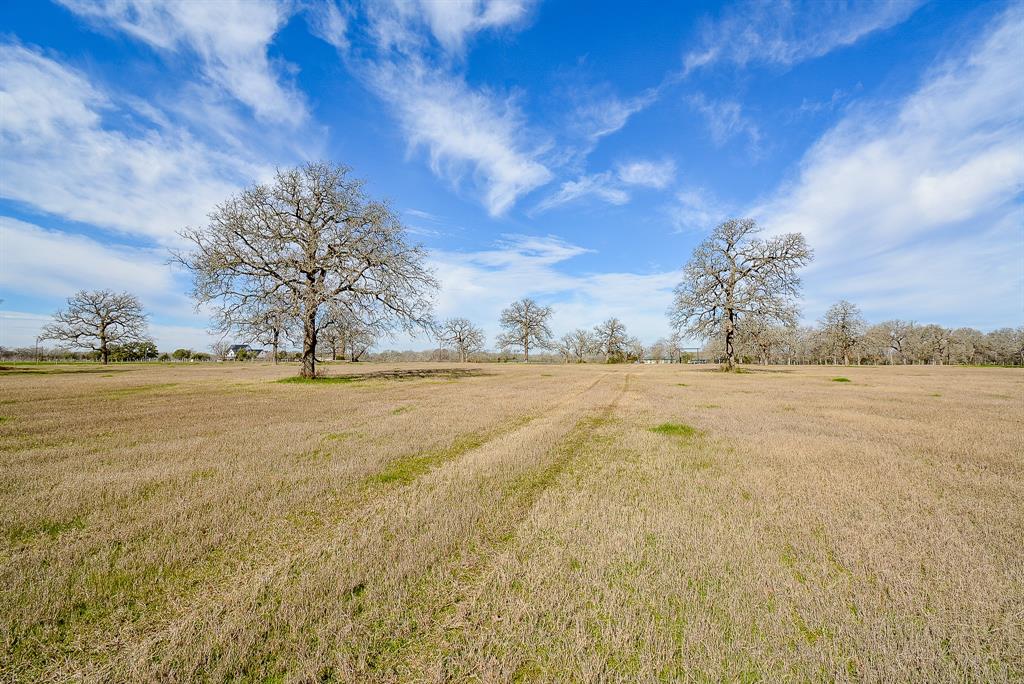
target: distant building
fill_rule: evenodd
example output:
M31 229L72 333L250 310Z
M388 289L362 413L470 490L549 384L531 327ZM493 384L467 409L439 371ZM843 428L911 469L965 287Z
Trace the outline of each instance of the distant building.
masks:
M644 364L664 364L673 363L673 359L661 358L657 358L650 355L646 355L640 362Z
M249 344L236 344L230 346L225 356L228 359L235 359L238 355L239 352L245 352L245 355L253 358L262 356L265 352L265 350L251 347Z

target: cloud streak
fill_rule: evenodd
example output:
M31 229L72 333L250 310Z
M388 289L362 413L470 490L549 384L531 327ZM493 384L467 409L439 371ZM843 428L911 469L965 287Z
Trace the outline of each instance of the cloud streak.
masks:
M174 233L187 225L201 223L212 206L267 170L238 156L210 148L181 129L147 119L147 113L118 105L105 93L95 88L84 75L20 45L0 45L0 105L4 112L0 125L5 180L0 189L4 197L28 204L41 211L134 235L142 235L164 242L174 241ZM151 125L136 135L105 128L104 118L114 113Z
M817 260L808 272L808 290L836 298L857 291L866 299L894 298L915 304L919 311L934 310L941 301L947 315L961 320L996 319L995 312L1006 305L1006 290L970 265L984 264L991 273L1004 272L1013 258L1011 244L1020 249L1020 180L1024 174L1024 75L1019 67L1023 60L1024 12L1017 6L1000 17L985 36L965 54L937 65L914 93L910 94L892 114L881 116L869 105L851 109L847 117L820 139L804 157L796 180L754 211L772 231L802 231L817 251ZM934 258L948 249L946 258ZM973 292L966 301L961 293Z
M787 67L806 60L823 56L836 49L852 45L865 37L903 22L921 5L923 0L904 0L843 4L808 0L793 2L766 2L751 0L724 9L718 19L705 22L697 47L686 53L683 60L683 75L723 62L742 68L752 64L767 64Z
M143 0L111 0L96 2L81 0L60 0L67 8L101 28L120 30L162 52L173 53L189 50L200 57L202 72L207 79L250 108L261 119L295 126L304 122L308 116L304 96L286 82L280 68L271 62L267 54L268 46L290 15L290 4L265 0L218 0L214 2L184 2L156 3Z

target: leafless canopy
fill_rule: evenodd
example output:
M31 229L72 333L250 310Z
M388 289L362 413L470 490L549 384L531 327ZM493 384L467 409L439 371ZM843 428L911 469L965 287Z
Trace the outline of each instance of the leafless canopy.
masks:
M584 329L577 329L562 336L557 344L559 352L567 362L575 361L577 363L583 363L586 357L598 348L593 337L590 332Z
M360 181L351 178L348 167L323 163L309 163L297 168L278 171L272 183L253 186L215 208L207 228L183 231L182 236L195 247L190 253L173 255L195 275L193 295L198 303L215 303L226 318L268 302L284 302L286 314L302 328L302 376L314 377L317 341L328 306L338 307L374 329L396 325L410 332L430 325L431 297L438 284L425 263L425 249L408 241L405 227L386 204L367 198Z
M618 318L613 317L594 327L594 339L597 350L604 355L606 361L624 358L630 341L625 326Z
M87 349L98 351L104 364L108 363L111 346L147 340L147 320L141 304L137 297L126 292L116 293L110 290L87 291L83 290L68 298L66 309L59 310L53 316L53 322L43 328L39 338L57 341L78 349Z
M466 363L470 354L484 349L486 337L483 330L475 326L467 318L450 318L440 323L437 334L440 341L453 347L458 354L461 361Z
M498 336L497 345L502 348L512 348L523 349L526 361L529 361L529 351L531 347L544 349L552 347L552 334L548 322L553 312L550 306L542 306L530 298L524 298L513 303L502 312L500 323L505 332Z
M830 307L821 321L822 331L834 356L835 361L841 356L845 364L849 364L849 355L864 335L866 324L859 308L854 304L845 300L841 300Z
M720 224L708 239L698 246L684 269L683 279L675 289L675 301L669 312L671 323L678 330L685 330L688 334L706 339L720 335L724 336L727 367L731 368L735 364L734 336L745 319L753 317L794 325L796 318L795 301L799 293L800 280L795 271L810 262L813 254L801 233L791 233L764 240L755 238L760 229L751 219L732 220Z

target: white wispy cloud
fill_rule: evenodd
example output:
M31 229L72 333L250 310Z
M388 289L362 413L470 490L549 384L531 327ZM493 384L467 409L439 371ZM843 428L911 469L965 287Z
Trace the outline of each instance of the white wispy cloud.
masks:
M658 100L658 89L648 89L635 96L625 98L609 91L608 87L602 88L577 88L573 95L577 102L570 119L571 126L578 134L593 143L622 129L634 115L642 111Z
M415 3L436 40L450 52L460 53L464 48L468 37L483 30L507 27L521 23L527 16L534 2L519 0L466 0L455 2L448 0L419 0ZM397 5L408 7L408 3L396 2Z
M540 202L534 210L540 212L587 197L595 197L606 203L616 205L626 204L630 199L629 193L621 187L617 178L610 171L597 174L585 175L575 180L563 182L557 191Z
M421 60L413 58L367 65L365 72L373 89L392 106L411 145L427 149L432 172L457 184L467 171L482 190L484 204L492 215L502 215L523 195L548 182L553 175L538 159L543 150L529 148L526 140L524 119L512 96L500 97L488 92L473 90L462 79L431 68Z
M504 93L470 86L445 55L437 56L424 36L424 25L436 32L435 37L447 48L458 49L471 34L489 28L513 26L525 16L527 4L497 1L485 3L413 3L375 4L367 10L368 31L374 41L374 49L357 53L338 46L349 67L392 109L412 149L426 149L432 172L459 187L467 175L482 194L482 201L492 215L503 215L521 196L550 181L553 175L541 160L547 146L530 133L515 93Z
M820 2L813 0L790 2L766 2L759 0L748 0L726 8L718 19L705 22L698 44L683 56L684 75L715 63L726 62L742 67L752 63L763 63L787 66L824 55L838 48L851 45L871 34L903 22L922 4L923 0L884 0L875 2L851 3Z
M644 186L659 189L664 189L674 180L676 171L675 163L668 159L659 161L638 160L622 163L617 166L618 179L627 184Z
M348 34L349 15L347 7L340 6L333 0L323 0L323 1L306 6L307 22L312 33L334 47L339 50L347 50L349 46Z
M171 127L156 109L134 111L93 86L82 74L22 45L0 45L0 137L5 180L0 186L2 196L69 219L164 241L173 240L174 233L187 225L204 222L207 211L251 179L265 175L268 170L233 152L213 150L181 128ZM145 125L131 133L106 128L104 119L112 114L133 118Z
M288 19L294 7L292 3L269 0L220 0L208 2L181 2L157 3L144 0L108 0L96 2L85 0L60 0L66 7L101 28L115 28L162 51L169 52L191 51L200 58L202 75L253 110L256 116L269 121L297 125L308 118L304 95L287 83L282 67L270 61L267 51L275 35ZM336 29L337 21L326 28Z
M750 151L755 157L759 154L762 135L759 126L749 117L745 115L739 102L728 100L711 100L699 93L689 98L689 104L706 118L711 138L715 145L721 147L734 137L741 136L747 139Z
M608 204L623 205L630 201L631 196L626 186L642 186L657 189L663 189L671 183L675 176L675 164L670 160L655 161L647 160L635 160L618 164L615 170L581 176L576 179L563 182L557 191L542 200L535 208L534 212L540 212L585 198L592 197Z
M734 211L730 205L721 201L706 189L698 187L685 187L676 192L674 202L669 205L667 210L669 218L678 233L687 231L704 232L709 231L728 218Z
M905 308L907 317L944 307L946 314L962 321L995 317L993 311L1006 310L1009 278L995 276L1021 263L1019 194L1024 173L1024 79L1023 9L1014 6L996 21L981 40L961 56L941 62L923 79L922 85L892 111L882 114L870 103L851 109L845 119L821 138L804 157L797 179L753 212L773 231L802 231L817 252L816 262L808 271L808 292L821 299L858 291L865 299L913 302ZM977 271L981 263L990 275Z

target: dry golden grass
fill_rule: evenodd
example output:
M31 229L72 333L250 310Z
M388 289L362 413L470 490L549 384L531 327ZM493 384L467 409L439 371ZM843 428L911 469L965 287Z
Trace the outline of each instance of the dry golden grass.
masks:
M0 372L0 525L0 616L4 681L707 681L711 680L1010 681L1024 675L1024 372L1011 369L924 368L771 368L736 375L683 366L445 366L445 373L396 378L378 372L428 367L333 366L331 373L368 376L329 384L279 383L293 367L208 365L48 368L50 373Z

